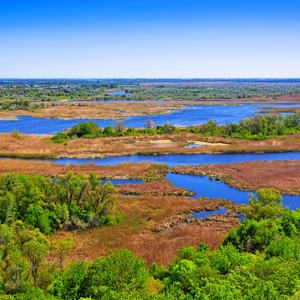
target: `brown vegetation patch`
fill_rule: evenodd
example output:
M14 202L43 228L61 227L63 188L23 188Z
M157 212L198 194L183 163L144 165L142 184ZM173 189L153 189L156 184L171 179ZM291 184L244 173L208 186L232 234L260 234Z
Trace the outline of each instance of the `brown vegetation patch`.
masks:
M156 181L148 182L141 184L135 184L117 185L117 189L119 193L130 195L135 195L148 194L164 196L168 195L187 196L191 196L195 194L195 193L191 191L187 191L186 189L177 187L172 185L169 181L165 180L161 181Z
M125 163L114 166L100 166L92 164L80 165L58 165L52 162L47 162L30 160L16 159L2 159L0 165L0 175L4 175L11 172L18 173L46 175L55 176L59 176L69 172L86 174L87 175L94 171L100 178L113 179L122 179L135 178L137 179L146 177L147 179L150 174L152 178L164 178L163 173L163 169L161 169L161 165L148 163L127 164Z
M173 168L172 172L177 173L216 177L229 185L239 189L248 190L256 190L259 188L274 187L284 194L289 194L296 195L300 194L300 161L252 161L254 162L249 162L229 164L206 165L192 166L178 166Z
M162 229L171 226L165 222L172 219L176 220L179 215L182 221L190 212L196 210L212 210L229 202L224 203L222 199L211 199L201 198L192 201L185 197L173 197L145 195L138 198L119 198L116 203L116 211L120 212L123 216L123 220L115 226L100 228L96 228L75 232L69 232L59 231L51 237L53 241L70 235L73 239L75 245L72 258L80 259L93 259L100 256L104 256L113 251L120 248L126 248L134 252L135 255L141 256L147 260L148 265L154 262L161 264L167 265L172 262L176 254L176 250L184 246L192 245L197 246L202 242L207 243L211 249L217 248L223 240L224 236L232 228L238 226L237 218L227 217L223 217L219 220L217 217L197 222L183 226L176 226L173 231L166 234L157 235L153 234L152 230ZM234 209L234 204L230 204Z
M20 140L8 133L9 134L0 134L0 155L13 155L17 156L32 155L32 156L39 155L62 157L75 157L88 158L127 155L157 153L165 154L176 153L210 153L212 148L216 151L220 151L227 148L222 146L216 147L204 146L199 149L188 149L182 148L188 144L188 141L200 137L194 134L171 134L150 136L154 143L148 143L149 137L145 136L135 136L113 137L89 139L80 139L66 140L66 143L56 144L52 142L49 135L40 135L42 136L21 134ZM212 137L210 138L203 138L204 141L211 142L229 142L233 139L225 139ZM172 143L161 144L162 139L174 141ZM157 142L159 145L154 144Z
M126 101L120 102L92 102L82 101L66 102L50 101L48 102L37 102L35 103L45 105L45 108L41 108L27 111L25 110L12 110L0 111L0 119L14 119L18 116L32 116L38 118L48 118L71 119L120 119L132 116L154 115L161 114L166 114L172 111L183 109L186 102L181 102L179 103L175 101L169 102L157 102L154 106L152 102L147 101L127 102ZM188 102L189 104L193 104L194 102Z
M184 154L207 153L251 153L295 151L300 151L300 134L281 136L272 139L256 141L229 138L213 137L203 137L196 134L189 133L175 134L168 134L151 136L151 140L158 143L149 143L149 137L145 136L135 136L113 137L89 139L80 139L66 140L66 143L56 144L52 142L49 135L31 135L21 134L19 139L9 134L0 134L0 156L13 157L21 157L28 156L33 158L54 156L72 158L72 157L87 158L143 154ZM184 148L191 141L200 140L204 143L202 147ZM169 140L173 143L159 144L160 140Z

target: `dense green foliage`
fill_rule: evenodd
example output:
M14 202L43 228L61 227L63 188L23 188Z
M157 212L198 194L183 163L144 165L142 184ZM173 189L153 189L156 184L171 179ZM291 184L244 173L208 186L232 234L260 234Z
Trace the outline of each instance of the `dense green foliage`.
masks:
M175 133L181 133L188 132L198 134L204 136L210 136L229 137L255 140L259 140L278 135L294 134L300 132L300 113L286 115L276 114L271 114L260 116L250 117L240 121L238 124L232 123L234 124L217 125L215 121L211 120L205 124L197 126L192 126L184 128L178 128L167 122L162 127L161 125L155 126L149 128L146 123L144 129L129 128L125 128L123 123L117 120L116 127L108 126L103 129L99 128L98 124L94 122L86 122L75 125L68 131L56 134L52 139L55 143L62 143L65 139L76 138L90 138L105 137L126 136L149 135Z
M277 217L278 213L262 214L258 218L255 210L253 219L247 219L230 232L219 249L210 251L207 245L202 243L197 247L188 246L178 250L176 259L168 268L154 264L148 267L143 259L136 257L128 250L121 249L109 255L105 258L101 257L91 261L71 261L65 265L64 260L71 253L72 240L68 238L54 242L52 246L54 258L58 263L46 260L51 245L46 237L36 228L40 224L30 221L40 215L41 211L29 205L24 207L26 218L23 222L11 216L19 214L17 209L13 209L14 203L28 203L31 198L46 206L43 210L47 210L46 197L49 203L56 203L58 195L55 190L62 184L45 177L10 174L1 178L1 186L5 186L1 192L0 259L0 299L14 300L47 299L114 299L118 300L141 299L157 300L170 299L190 300L195 299L244 299L255 300L298 299L300 295L300 210L292 211L285 209L281 217ZM281 205L281 196L275 189L260 189L256 200L252 196L249 203L253 209L273 212L273 208ZM92 175L85 182L95 186L99 179ZM67 179L78 180L74 175L68 174L60 180L66 183ZM68 197L73 197L78 201L78 193L70 188ZM63 202L68 204L70 199ZM51 180L55 186L51 185Z
M67 174L58 178L54 178L37 175L23 175L9 174L0 178L0 222L3 224L12 224L18 219L38 229L43 233L48 234L59 228L73 229L97 226L114 222L114 218L110 216L114 203L114 187L109 181L103 185L100 179L92 172L89 177L79 174L75 175L71 173Z

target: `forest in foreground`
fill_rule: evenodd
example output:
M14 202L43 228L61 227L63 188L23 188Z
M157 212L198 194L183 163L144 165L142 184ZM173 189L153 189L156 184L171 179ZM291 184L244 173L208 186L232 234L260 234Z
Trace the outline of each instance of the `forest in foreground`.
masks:
M109 183L102 184L101 180L92 172L89 176L69 173L56 178L38 175L17 175L12 173L1 177L0 204L0 214L1 292L0 299L229 299L297 299L299 295L300 270L299 266L300 246L299 234L300 226L300 210L293 211L282 207L282 198L279 192L273 188L258 189L256 198L250 194L249 205L242 209L246 218L238 227L231 230L218 249L212 250L203 242L197 247L188 246L178 250L176 259L167 267L154 263L148 266L144 259L134 256L129 250L120 249L105 257L100 257L90 261L69 259L72 253L73 241L69 237L51 242L51 234L62 227L69 231L96 226L114 226L123 219L114 209L114 187Z

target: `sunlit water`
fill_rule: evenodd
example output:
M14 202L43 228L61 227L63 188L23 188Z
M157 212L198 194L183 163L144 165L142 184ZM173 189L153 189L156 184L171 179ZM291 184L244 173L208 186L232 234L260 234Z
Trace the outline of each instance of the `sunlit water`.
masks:
M213 120L217 122L217 124L233 123L237 123L242 119L258 114L263 108L268 106L260 104L245 104L241 105L203 106L185 106L189 109L175 111L171 111L167 114L157 115L150 115L131 117L124 119L125 127L143 128L147 120L151 119L154 123L154 125L162 125L168 122L174 125L181 126L188 126L205 123L209 120ZM55 118L51 119L40 118L36 118L28 116L20 116L15 120L0 120L0 132L11 132L16 128L20 133L35 134L53 134L64 131L65 129L70 128L77 123L92 121L97 123L102 128L115 125L115 121L102 119L96 120L85 119L63 120ZM272 107L300 107L300 105L272 105Z

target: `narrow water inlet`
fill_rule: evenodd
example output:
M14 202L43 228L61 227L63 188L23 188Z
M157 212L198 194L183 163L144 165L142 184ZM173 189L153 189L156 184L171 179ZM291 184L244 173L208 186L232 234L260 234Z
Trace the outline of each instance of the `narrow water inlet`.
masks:
M238 204L248 204L249 198L249 194L252 193L255 195L255 192L251 191L244 191L231 187L220 181L212 180L205 176L188 175L184 174L179 174L167 173L167 179L171 181L175 185L182 188L196 192L195 196L189 198L194 199L202 196L209 198L221 198L229 200L234 202ZM296 196L288 195L283 195L283 207L287 206L293 210L300 208L300 195Z
M228 212L224 207L220 207L219 209L211 211L204 210L199 212L192 212L192 217L200 220L214 215L220 215L227 214Z

